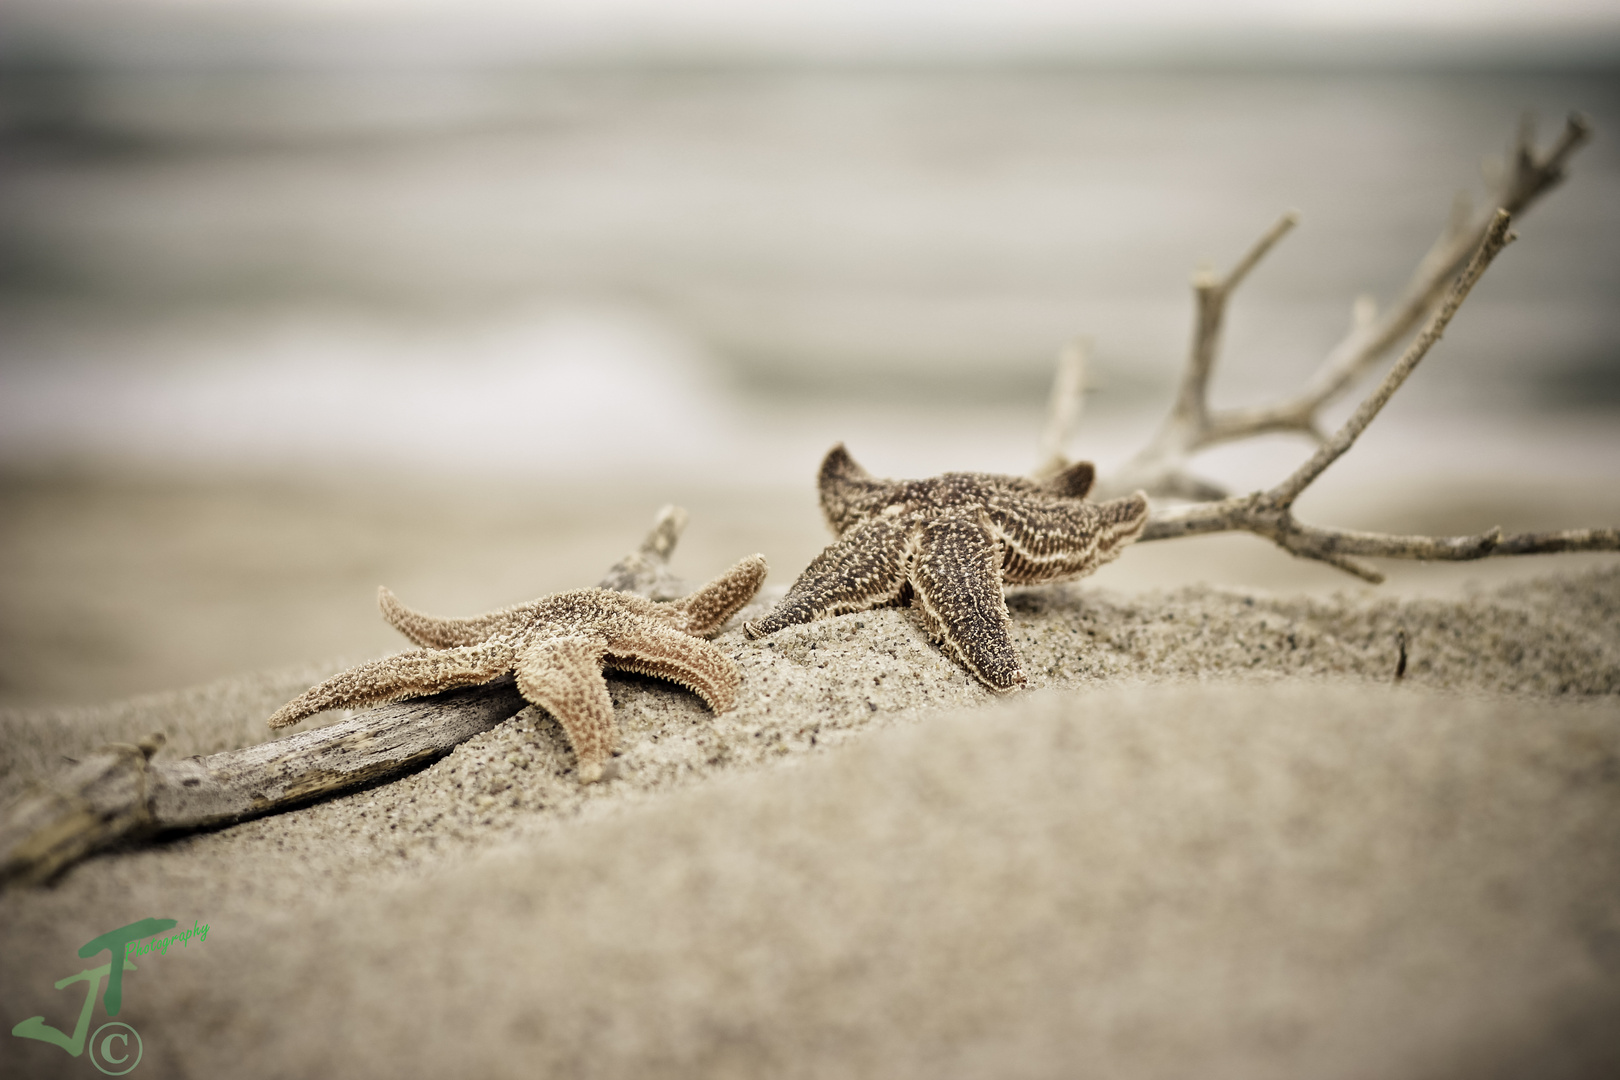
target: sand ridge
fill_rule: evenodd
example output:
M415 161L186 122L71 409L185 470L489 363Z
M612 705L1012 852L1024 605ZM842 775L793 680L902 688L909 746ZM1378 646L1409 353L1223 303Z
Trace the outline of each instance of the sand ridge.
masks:
M130 1007L154 1058L176 1074L301 1075L320 1064L361 1074L424 1075L460 1064L491 1075L531 1075L536 1062L577 1075L858 1074L1050 1075L1087 1054L1112 1075L1169 1075L1196 1060L1218 1075L1349 1075L1377 1060L1389 1075L1444 1075L1497 1045L1504 1062L1570 1028L1570 1075L1613 1049L1588 1023L1620 980L1616 787L1620 782L1620 568L1598 568L1453 600L1352 596L1321 600L1198 587L1129 598L1080 585L1012 593L1014 637L1039 692L996 700L930 644L908 611L873 611L791 628L757 644L730 628L716 642L743 670L738 709L715 717L684 691L653 679L610 679L622 744L617 781L581 788L560 729L530 709L404 780L286 814L87 861L49 889L5 893L4 1016L39 1014L77 945L114 925L158 914L212 925L207 951L149 973ZM165 727L178 755L259 737L252 725L318 673L305 670L98 709L5 713L6 783L19 784L36 762ZM11 1039L0 1060L49 1071L60 1051ZM1407 677L1393 686L1398 630L1407 634ZM1369 1023L1388 1033L1375 1057L1357 1039Z

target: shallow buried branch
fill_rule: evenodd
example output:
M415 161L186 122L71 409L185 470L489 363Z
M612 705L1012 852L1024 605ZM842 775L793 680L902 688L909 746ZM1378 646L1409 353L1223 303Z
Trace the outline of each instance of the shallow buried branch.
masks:
M0 883L41 883L100 849L162 833L192 831L288 810L317 800L390 780L429 764L475 736L490 730L528 706L510 678L366 710L332 725L263 744L182 760L152 760L165 738L158 733L133 744L106 745L46 782L37 782L0 813ZM643 544L610 569L599 587L652 596L680 587L666 567L686 521L686 511L669 505L661 511Z

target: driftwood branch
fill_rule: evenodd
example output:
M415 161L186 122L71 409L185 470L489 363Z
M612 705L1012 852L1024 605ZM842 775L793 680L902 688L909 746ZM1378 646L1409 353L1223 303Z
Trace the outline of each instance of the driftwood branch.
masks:
M397 777L442 757L457 745L513 716L527 705L509 676L502 681L376 708L324 728L241 749L177 760L152 761L163 736L148 736L138 747L116 744L102 748L51 781L34 785L8 808L0 825L0 882L40 883L99 849L156 835L211 827L287 810L319 799Z
M676 599L690 591L682 580L668 570L668 562L688 521L688 514L683 508L667 504L658 513L653 526L638 549L629 553L607 571L597 587L617 591L634 593L659 601Z
M222 825L291 809L317 800L397 778L433 762L467 740L497 726L527 706L510 676L490 683L369 709L330 726L250 747L180 760L152 760L165 738L155 733L135 745L116 744L103 747L47 782L35 783L0 814L0 885L41 883L97 850L140 839ZM652 596L680 586L666 566L687 520L685 510L666 505L642 545L610 569L600 586Z
M1444 232L1419 263L1400 296L1381 314L1369 297L1354 305L1351 328L1297 395L1276 402L1227 410L1211 410L1207 390L1217 360L1226 307L1240 282L1298 220L1291 211L1278 220L1226 276L1202 273L1194 281L1196 313L1192 346L1171 412L1149 443L1118 470L1098 480L1098 497L1111 497L1142 489L1151 496L1206 501L1224 498L1225 489L1188 471L1193 455L1218 444L1269 433L1296 432L1320 440L1319 419L1322 408L1344 394L1433 313L1473 252L1477 251L1499 210L1517 216L1563 179L1569 158L1591 135L1585 119L1573 115L1545 154L1535 150L1533 127L1527 122L1522 126L1489 205L1477 215L1460 199Z
M1497 555L1583 550L1620 550L1620 530L1590 530L1502 536L1498 528L1475 536L1447 537L1404 536L1315 527L1295 520L1291 508L1301 493L1350 448L1438 340L1468 294L1495 257L1512 239L1509 213L1498 210L1477 249L1420 332L1378 386L1338 431L1325 441L1310 459L1272 489L1245 496L1166 509L1153 514L1138 542L1237 530L1249 531L1269 539L1295 555L1322 561L1375 584L1383 580L1382 574L1359 560L1360 555L1427 560L1471 560Z
M1042 464L1031 474L1037 479L1045 479L1058 475L1071 464L1061 451L1077 429L1086 390L1086 368L1091 344L1085 339L1076 339L1063 349L1059 356L1057 370L1049 401L1048 416L1039 444L1039 454Z
M1225 276L1205 271L1194 279L1196 314L1191 350L1170 412L1148 444L1117 471L1097 481L1096 498L1116 497L1141 488L1153 497L1186 500L1194 504L1155 509L1139 541L1242 530L1266 537L1297 556L1318 560L1376 584L1383 576L1360 559L1367 556L1427 560L1469 560L1495 556L1620 549L1620 529L1589 529L1505 536L1498 530L1458 537L1405 536L1316 527L1296 521L1291 510L1297 497L1355 441L1436 341L1494 255L1510 240L1508 221L1563 179L1569 158L1591 135L1583 118L1571 116L1549 150L1538 153L1529 119L1521 126L1509 159L1497 180L1491 207L1476 217L1464 196L1458 199L1446 230L1426 254L1396 302L1381 315L1367 296L1355 302L1350 332L1329 354L1307 385L1293 397L1270 404L1220 411L1210 409L1208 394L1228 302L1240 283L1297 222L1296 213L1283 214ZM1238 497L1187 469L1193 454L1216 444L1288 430L1308 434L1320 444L1312 458L1274 488ZM1060 361L1035 478L1053 474L1070 464L1061 452L1080 412L1084 383L1072 370L1076 362L1067 351ZM1344 393L1421 323L1425 324L1376 389L1330 439L1318 428L1322 408Z

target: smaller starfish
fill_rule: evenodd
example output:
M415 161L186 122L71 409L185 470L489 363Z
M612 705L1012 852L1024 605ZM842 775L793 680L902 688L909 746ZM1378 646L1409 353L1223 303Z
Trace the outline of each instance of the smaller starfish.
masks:
M837 539L809 565L776 608L763 620L744 624L745 634L754 639L791 625L845 613L912 602L941 649L993 691L1007 692L1027 683L1009 634L1010 621L1001 586L1075 580L1115 558L1144 528L1149 510L1144 493L1099 504L1084 501L1095 475L1092 464L1081 462L1045 482L982 473L950 473L920 481L875 480L838 444L825 456L818 477L822 510Z
M595 588L563 592L473 618L436 618L407 609L385 588L379 589L379 605L386 620L421 648L364 664L334 676L285 705L267 720L271 728L285 727L326 709L391 701L487 682L514 671L521 696L555 716L575 751L581 783L600 779L617 740L612 704L603 675L604 668L630 671L673 681L697 693L716 713L733 707L740 677L731 659L703 638L711 636L756 593L768 570L764 557L754 554L686 598L660 603L632 594Z

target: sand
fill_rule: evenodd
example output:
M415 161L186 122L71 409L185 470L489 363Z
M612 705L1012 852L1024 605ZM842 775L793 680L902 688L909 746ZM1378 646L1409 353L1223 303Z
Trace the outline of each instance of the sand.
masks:
M718 717L672 685L630 677L610 681L623 738L617 780L581 789L558 727L529 710L402 781L274 817L88 860L48 888L0 894L0 1018L72 1028L83 990L52 985L86 966L75 950L98 933L150 916L210 925L208 940L138 960L118 1018L141 1032L144 1075L1019 1076L1593 1076L1620 1067L1620 565L1609 564L1459 597L1289 596L1203 586L1130 596L1085 584L1013 592L1008 601L1033 690L998 701L943 658L902 610L843 616L748 644L734 627L716 639L744 670L739 707ZM1 712L7 791L64 755L161 728L180 756L258 740L257 721L325 670L318 665L104 706ZM87 1075L88 1064L44 1043L0 1040L5 1075ZM1409 651L1405 679L1394 682L1402 631Z

